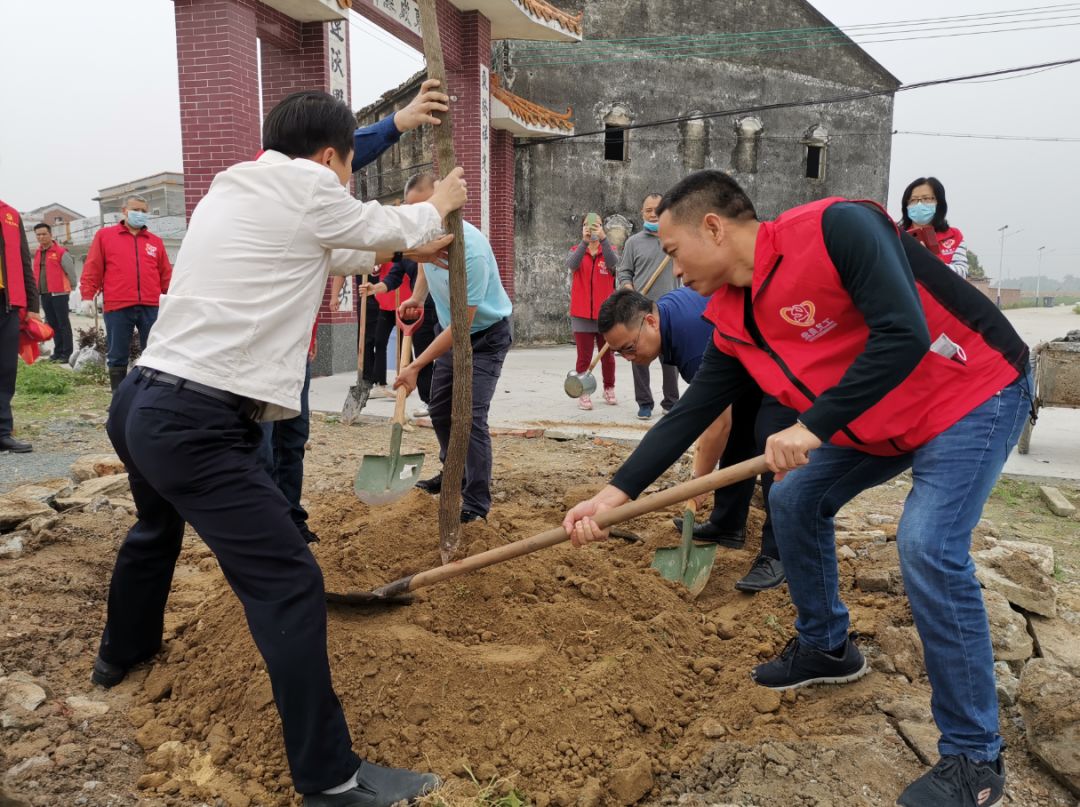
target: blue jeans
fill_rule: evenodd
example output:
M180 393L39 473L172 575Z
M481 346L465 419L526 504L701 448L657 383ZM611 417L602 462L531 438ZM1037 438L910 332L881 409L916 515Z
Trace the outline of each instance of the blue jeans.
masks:
M153 306L136 305L104 313L107 342L107 366L128 368L130 354L130 344L134 329L138 329L141 348L145 349L150 331L157 318L159 307Z
M976 408L949 429L910 454L893 457L872 456L850 448L826 444L811 453L811 461L773 485L770 494L771 515L792 598L797 610L796 628L801 641L818 650L831 650L843 644L849 629L848 611L840 600L833 519L839 508L859 493L885 481L910 468L914 479L898 528L897 541L902 574L914 621L923 646L927 673L932 689L931 709L940 733L939 754L962 754L976 761L995 761L1001 749L991 639L983 600L970 553L971 532L1010 452L1016 444L1030 406L1031 377L1021 378Z
M289 503L291 518L306 538L310 533L307 524L308 514L300 502L303 485L305 446L309 436L310 425L309 395L311 375L311 362L307 362L304 383L301 395L301 410L298 416L284 420L262 423L263 439L260 449L260 455L268 472Z

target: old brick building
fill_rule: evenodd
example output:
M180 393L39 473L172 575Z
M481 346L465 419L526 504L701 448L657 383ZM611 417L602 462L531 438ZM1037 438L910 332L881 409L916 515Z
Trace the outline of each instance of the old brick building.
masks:
M512 266L503 265L510 246L495 247L515 300L515 337L519 343L568 340L569 278L562 265L566 252L579 236L581 217L591 209L600 212L613 230L618 226L637 231L641 198L649 191L662 191L691 170L709 167L732 172L752 195L762 216L771 217L790 206L830 195L887 200L895 78L803 0L720 3L703 0L559 0L560 7L583 16L584 40L566 45L513 41L497 43L492 52L493 77L515 97L573 112L570 118L542 109L537 119L553 135L572 125L581 137L548 142L542 137L515 137ZM374 198L394 198L413 165L429 161L429 144L413 142L358 177ZM418 77L359 113L364 120L376 120L414 92ZM755 108L861 94L867 90L883 94L839 103ZM750 111L691 119L692 115L739 109ZM640 124L674 119L670 124L637 128ZM494 245L505 235L501 228L491 232Z

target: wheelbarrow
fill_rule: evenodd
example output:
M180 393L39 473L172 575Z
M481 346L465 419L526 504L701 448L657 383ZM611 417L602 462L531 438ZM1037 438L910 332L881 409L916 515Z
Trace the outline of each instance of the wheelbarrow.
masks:
M1033 417L1029 418L1018 441L1019 454L1028 454L1031 437L1039 409L1043 407L1080 408L1080 341L1052 341L1038 344L1033 351L1034 368L1034 384L1032 408Z

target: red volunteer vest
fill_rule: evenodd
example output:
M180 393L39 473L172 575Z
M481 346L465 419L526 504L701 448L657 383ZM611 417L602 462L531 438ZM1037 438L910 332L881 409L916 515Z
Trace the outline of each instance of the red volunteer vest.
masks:
M62 259L67 250L55 242L46 252L45 264L47 287L48 293L53 294L69 293L71 289L70 282L62 266ZM33 258L36 278L39 288L41 287L41 249L39 246Z
M724 285L712 298L704 314L715 326L714 343L719 350L738 359L764 391L800 413L809 409L818 395L835 386L863 350L870 331L845 289L825 247L821 220L826 208L845 199L830 198L794 208L772 222L763 222L757 236L751 296L753 316L761 338L756 338L747 327L744 314L746 289ZM876 404L828 439L832 443L879 455L895 455L913 450L939 435L1018 377L1020 371L973 326L946 307L916 274L915 279L932 344L943 337L961 347L953 359L930 350L909 376ZM884 216L888 213L870 201Z
M411 281L407 274L403 276L402 284L398 289L374 295L381 311L393 311L396 309L395 300L399 299L402 301L408 300L411 295ZM386 276L393 267L393 263L385 263L380 268L380 280L385 280Z
M907 231L947 265L951 265L956 250L963 241L963 235L956 227L949 227L945 232L939 233L934 230L932 226L914 226Z
M587 319L597 319L600 305L614 292L615 276L608 268L601 249L594 256L588 253L587 248L579 244L573 249L587 249L577 270L573 273L571 293L570 315Z
M25 308L27 304L22 253L21 248L22 226L18 211L6 204L0 201L0 229L2 229L4 249L4 290L7 294L8 304L12 307Z

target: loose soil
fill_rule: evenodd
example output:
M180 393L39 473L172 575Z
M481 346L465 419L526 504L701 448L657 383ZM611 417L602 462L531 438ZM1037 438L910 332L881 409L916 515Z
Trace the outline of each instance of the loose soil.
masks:
M854 587L856 568L889 564L889 543L909 482L902 479L861 496L837 517L842 540L858 555L839 564L846 602L876 671L852 686L812 688L781 696L752 684L748 670L779 652L792 634L794 613L785 588L749 597L731 588L756 555L761 514L754 509L746 550L720 550L711 580L697 601L649 568L654 549L678 542L667 511L628 524L640 541L616 539L581 550L557 547L422 590L411 606L385 609L329 608L329 657L358 753L375 762L438 771L449 783L440 798L451 804L474 804L477 792L515 793L536 805L694 804L783 805L885 805L926 765L898 731L899 720L927 720L929 693L924 676L909 680L882 649L882 636L912 624L907 602L899 591L864 592ZM167 613L165 646L158 658L106 693L87 683L102 621L111 562L132 518L108 511L65 516L43 545L19 560L0 562L0 675L23 670L48 683L49 702L35 711L39 725L0 729L0 773L35 755L49 760L2 783L33 805L298 805L291 787L269 682L238 605L208 549L190 533L179 563ZM437 500L418 491L377 510L359 503L351 493L352 475L364 452L385 453L389 434L385 424L348 428L316 418L308 458L306 498L328 591L364 590L437 564ZM559 524L567 506L603 484L628 449L582 439L567 441L495 438L495 504L489 521L464 526L462 551L472 554ZM1076 803L1029 756L1014 712L1003 708L1012 804L1054 806ZM1064 558L1059 601L1080 612L1075 554ZM103 716L77 720L65 698L82 694L112 707ZM432 432L421 428L405 436L406 447L426 450L430 469L438 453ZM663 485L688 476L685 460L659 482ZM1067 523L1057 540L1075 545L1075 522ZM987 521L979 534L1002 529Z

